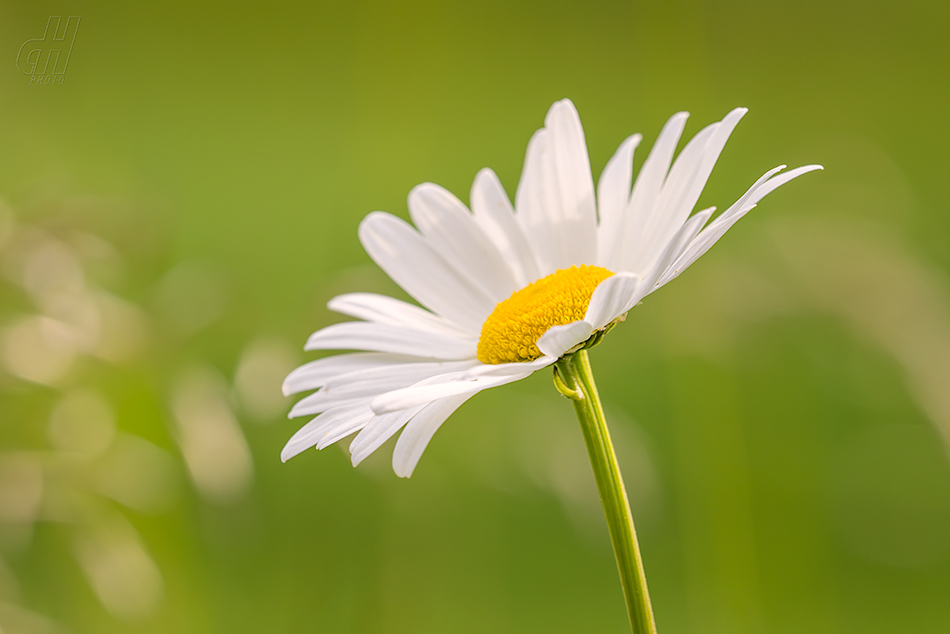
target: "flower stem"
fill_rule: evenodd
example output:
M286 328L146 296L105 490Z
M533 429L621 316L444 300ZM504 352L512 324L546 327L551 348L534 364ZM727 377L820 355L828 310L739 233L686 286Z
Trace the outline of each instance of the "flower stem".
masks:
M555 366L555 383L560 392L572 400L581 425L604 510L616 558L633 634L657 634L645 576L629 504L592 373L586 348L561 358Z

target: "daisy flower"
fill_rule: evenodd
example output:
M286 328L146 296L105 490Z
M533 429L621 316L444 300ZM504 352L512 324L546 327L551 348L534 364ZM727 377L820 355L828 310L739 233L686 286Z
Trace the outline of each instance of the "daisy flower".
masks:
M607 164L595 188L581 122L571 100L556 102L529 143L513 206L495 173L486 168L477 174L470 195L471 210L448 190L426 182L409 193L408 206L413 225L385 212L370 213L359 226L359 239L372 260L422 306L371 293L349 293L331 299L329 309L359 319L322 328L309 337L305 350L360 350L312 361L294 370L282 384L285 395L316 389L293 406L289 417L314 416L289 441L280 455L284 461L311 447L323 448L357 432L349 447L354 467L402 429L393 452L393 469L398 476L409 477L435 432L460 405L480 391L517 381L596 341L642 299L679 275L766 195L797 176L821 167L812 164L782 173L783 165L760 177L739 200L710 222L715 207L692 212L726 141L746 110L739 107L695 135L673 160L688 114L679 112L666 123L631 187L634 151L642 136L627 137Z

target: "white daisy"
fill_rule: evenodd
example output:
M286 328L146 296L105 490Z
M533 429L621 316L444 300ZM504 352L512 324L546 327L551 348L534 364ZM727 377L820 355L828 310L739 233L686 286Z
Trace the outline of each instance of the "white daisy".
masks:
M513 207L497 176L487 167L477 174L471 193L471 212L456 196L436 185L424 182L409 193L408 207L415 226L385 212L370 213L359 226L359 238L369 256L423 308L385 296L367 293L344 294L329 301L329 309L362 320L331 325L310 335L305 350L360 350L310 362L294 370L282 384L285 395L317 389L294 405L289 417L317 415L292 437L280 454L284 461L311 447L322 448L359 431L349 447L354 467L402 429L394 449L393 468L398 476L409 477L434 433L461 404L482 390L519 380L550 365L622 319L644 297L678 276L767 194L796 177L821 166L805 166L778 175L785 165L767 172L734 204L709 223L715 208L692 212L728 137L746 110L739 107L695 135L672 161L688 115L677 113L666 123L631 188L634 151L642 137L638 134L625 139L606 166L595 191L583 130L575 106L567 99L555 103L529 144Z

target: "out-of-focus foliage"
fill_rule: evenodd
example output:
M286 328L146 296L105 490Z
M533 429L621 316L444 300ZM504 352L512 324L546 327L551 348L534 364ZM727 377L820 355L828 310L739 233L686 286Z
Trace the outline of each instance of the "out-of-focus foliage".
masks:
M725 207L770 167L820 162L827 168L773 194L686 274L638 308L591 354L632 499L661 633L946 632L950 622L950 224L945 191L950 5L940 2L677 2L663 3L277 4L83 2L67 10L82 17L62 82L35 86L16 62L22 43L37 38L62 6L43 2L6 5L0 21L0 486L0 628L5 632L623 632L626 620L610 547L576 420L544 375L485 393L464 406L438 433L411 481L393 476L385 447L355 471L340 448L309 452L282 466L277 453L299 423L286 421L278 384L286 372L309 357L299 350L308 333L338 319L323 306L343 291L401 292L369 262L355 238L358 221L375 208L405 216L405 195L423 180L443 184L464 200L477 169L491 165L513 196L528 139L554 100L570 96L582 114L595 175L627 134L645 133L638 164L669 114L691 110L688 135L740 104L749 107L699 204Z

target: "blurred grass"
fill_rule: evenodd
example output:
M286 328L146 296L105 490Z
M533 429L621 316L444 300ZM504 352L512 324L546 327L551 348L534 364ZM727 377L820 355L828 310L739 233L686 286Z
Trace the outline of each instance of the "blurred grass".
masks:
M950 621L950 477L946 447L950 411L921 376L947 377L949 230L944 188L948 63L945 2L812 2L788 5L678 1L666 3L293 4L254 8L227 3L145 5L105 2L16 4L1 8L0 191L16 217L15 241L1 248L0 329L41 311L17 267L16 246L50 239L78 255L87 294L104 293L128 303L146 335L140 346L119 360L78 349L70 369L41 385L0 371L0 556L0 625L10 631L350 632L625 631L625 617L612 557L574 421L544 375L474 398L442 428L410 482L393 476L386 447L355 471L336 447L279 464L279 449L295 428L266 398L277 369L311 358L296 351L310 332L337 319L323 307L331 295L348 290L396 291L357 245L356 224L375 208L406 216L405 195L419 182L436 181L466 200L476 170L491 165L513 195L528 139L554 100L570 96L582 114L595 175L625 136L642 131L646 151L669 114L691 110L688 135L740 104L749 108L699 204L725 207L768 167L819 162L827 167L770 197L686 275L642 306L592 356L630 482L660 632L945 632ZM134 509L107 496L95 479L104 456L74 461L46 431L52 410L78 388L95 390L110 406L118 432L147 441L176 465L166 506ZM227 502L192 484L176 433L174 383L195 366L218 377L227 392L204 395L227 410L252 455L252 482ZM162 592L125 617L105 604L78 557L85 534L122 521L124 516L162 578ZM13 62L22 41L40 36L49 15L83 16L63 86L32 87ZM27 480L35 464L43 468L42 504L26 513ZM263 381L257 393L236 377L240 367ZM95 235L113 250L87 248Z

